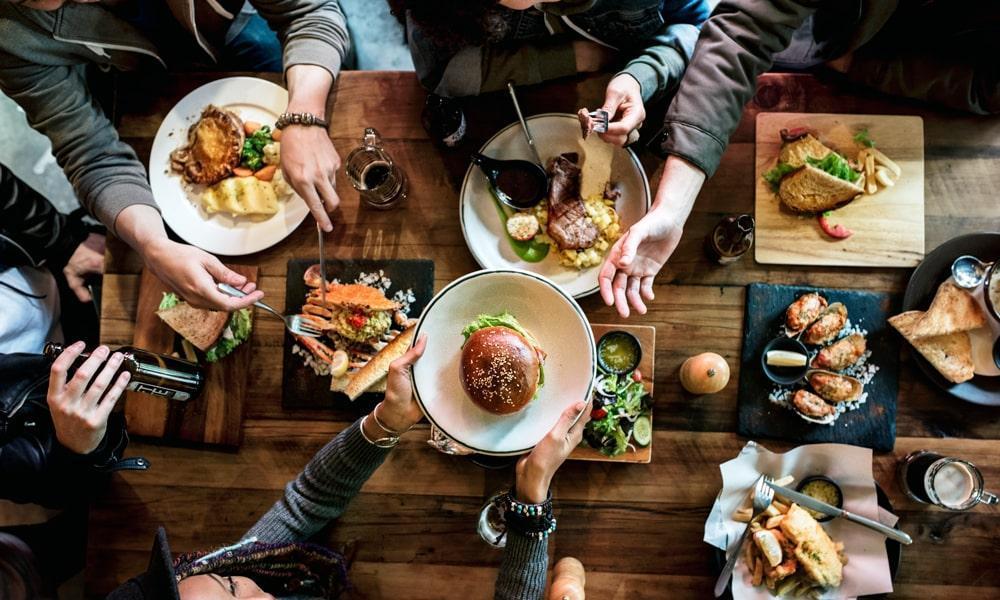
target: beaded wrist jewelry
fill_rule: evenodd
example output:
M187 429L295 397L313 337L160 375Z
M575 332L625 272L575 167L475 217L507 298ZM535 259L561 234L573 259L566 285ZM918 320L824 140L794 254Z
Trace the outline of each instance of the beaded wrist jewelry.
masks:
M529 537L540 540L546 538L556 530L557 521L553 515L551 491L543 504L530 504L521 502L516 499L512 490L504 494L497 499L498 506L504 511L504 519L510 528Z

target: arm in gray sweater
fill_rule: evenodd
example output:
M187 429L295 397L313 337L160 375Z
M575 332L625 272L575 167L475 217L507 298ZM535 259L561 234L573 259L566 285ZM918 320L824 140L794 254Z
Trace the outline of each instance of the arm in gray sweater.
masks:
M343 431L317 453L295 480L287 484L283 497L274 504L245 535L244 539L255 536L261 541L271 543L305 541L343 513L350 501L389 454L390 450L377 447L365 440L361 432L359 420ZM542 598L545 586L548 560L546 540L540 541L510 532L497 580L495 598L499 600L534 600Z

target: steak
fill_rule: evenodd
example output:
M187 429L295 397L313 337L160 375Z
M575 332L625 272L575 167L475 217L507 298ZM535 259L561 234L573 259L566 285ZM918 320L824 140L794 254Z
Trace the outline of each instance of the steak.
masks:
M550 165L551 182L549 191L547 233L556 243L560 250L573 249L580 250L593 247L600 233L594 223L588 218L584 204L580 197L580 179L581 171L577 162L579 158L578 153L565 153L553 159Z
M170 156L172 169L182 174L189 183L212 185L231 175L234 168L239 166L244 139L243 123L235 114L230 111L209 104L204 110L199 120L188 131L188 145L172 152Z

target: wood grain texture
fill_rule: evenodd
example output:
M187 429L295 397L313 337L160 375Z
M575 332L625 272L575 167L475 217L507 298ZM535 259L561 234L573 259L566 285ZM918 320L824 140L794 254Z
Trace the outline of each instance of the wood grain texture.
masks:
M759 113L756 118L755 201L756 233L755 258L759 263L833 266L912 267L919 263L924 254L924 139L923 122L921 117L876 115L787 113ZM814 216L797 214L784 207L762 175L775 166L781 145L780 130L807 127L816 131L819 140L851 160L862 147L852 139L858 131L867 130L879 149L901 167L902 175L893 187L880 189L875 195L865 195L834 211L832 221L843 225L855 233L845 241L832 239L821 231Z
M239 446L242 439L242 425L248 381L246 375L250 369L253 354L252 339L238 347L229 355L215 363L205 363L205 385L200 396L188 402L172 402L152 395L129 392L125 400L125 410L130 434L170 440L233 447ZM132 346L163 354L172 354L175 350L178 334L155 314L164 294L169 289L148 270L144 270L140 278L139 297L136 307ZM229 268L246 277L250 283L258 280L258 267L230 264Z
M656 452L648 465L568 460L553 482L560 527L549 543L553 558L575 555L588 567L588 597L604 599L707 599L714 581L710 548L701 541L705 517L721 483L718 464L735 456L747 440L736 435L737 395L746 285L754 281L903 293L910 273L908 269L776 266L756 263L750 255L727 267L713 266L703 253L702 240L723 215L754 211L755 117L761 111L915 115L924 118L926 251L959 234L1000 228L995 190L1000 189L1000 119L972 116L890 99L807 75L763 75L715 175L701 192L677 249L656 280L648 314L626 322L656 327L654 441ZM248 371L244 442L237 453L134 442L128 454L147 456L153 465L149 472L117 474L92 509L87 576L89 595L97 597L145 568L155 526L166 523L174 552L211 548L235 541L248 529L320 447L357 417L345 408L285 410L280 401L283 332L277 320L256 319L253 335L253 369ZM429 428L425 423L408 433L343 516L319 536L320 542L362 544L352 575L367 598L458 599L490 598L500 554L483 544L474 531L473 515L491 493L512 483L512 470L486 471L462 459L442 455L426 444ZM429 141L418 119L425 95L412 73L343 72L331 99L332 139L341 156L357 145L363 126L375 126L410 180L410 197L396 210L381 212L360 207L357 194L342 177L336 184L343 203L334 216L336 231L328 237L328 255L343 258L429 258L435 261L435 290L477 268L458 227L458 192L470 151L516 117L505 93L467 100L468 141L455 150L441 150ZM981 507L967 513L946 513L908 501L895 484L895 461L914 449L929 448L976 462L993 488L1000 486L1000 419L995 409L958 403L930 385L904 351L901 357L896 449L875 456L874 472L916 543L904 550L894 598L979 599L1000 595L1000 573L989 560L1000 551L1000 507ZM122 86L119 101L118 131L145 161L159 121L182 96L219 74L160 75L148 86ZM105 343L129 344L133 336L142 260L118 240L108 240L101 334ZM260 285L273 307L284 309L286 261L316 255L315 228L307 221L280 245L242 260L261 267ZM525 112L565 111L602 103L607 76L568 79L518 91ZM682 391L676 374L685 357L705 351L718 352L733 366L733 383L716 395L694 397ZM595 295L579 302L593 323L626 324ZM661 162L646 151L638 153L655 190ZM790 444L766 440L767 448L783 452ZM656 131L655 119L648 118L645 133Z
M655 378L655 327L638 325L620 325L598 324L591 323L595 341L599 341L602 336L611 331L622 330L632 334L638 339L642 352L640 363L637 370L644 376L643 384L647 393L652 397ZM653 442L644 447L635 446L635 450L628 450L623 454L616 457L608 457L597 450L584 443L579 446L570 454L569 459L574 460L617 462L647 464L651 461ZM653 416L651 410L650 415L651 421Z

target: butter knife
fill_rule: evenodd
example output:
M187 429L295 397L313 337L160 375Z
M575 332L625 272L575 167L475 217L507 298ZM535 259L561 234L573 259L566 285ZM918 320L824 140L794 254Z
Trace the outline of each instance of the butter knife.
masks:
M324 232L317 221L318 245L321 282L322 305L324 309L328 309L327 304L327 286L325 262L324 239Z
M847 520L866 527L903 544L908 545L912 543L912 538L906 533L876 521L820 501L799 492L768 482L769 486L779 495L804 507L826 515L843 518Z

